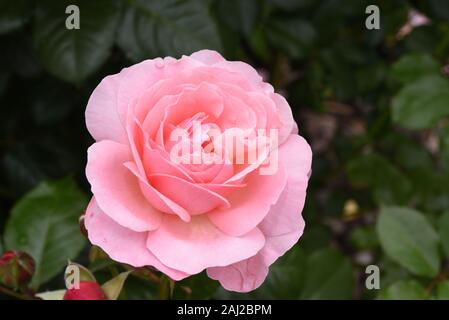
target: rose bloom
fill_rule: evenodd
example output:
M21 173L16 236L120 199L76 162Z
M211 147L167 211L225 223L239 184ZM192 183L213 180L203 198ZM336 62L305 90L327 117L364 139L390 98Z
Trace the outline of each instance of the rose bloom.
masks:
M245 292L253 290L262 284L268 273L269 266L294 245L303 233L304 221L301 215L305 200L312 155L310 147L304 139L297 134L297 127L287 101L267 84L251 66L242 62L227 61L215 51L203 50L178 59L169 57L144 61L103 79L89 99L86 111L86 122L89 132L96 141L89 149L86 173L93 195L86 212L85 223L90 241L104 250L114 260L137 267L152 266L177 281L205 270L210 278L218 280L226 290ZM262 147L263 151L257 160L234 164L232 156L223 162L205 163L186 163L173 160L171 150L174 146L170 133L179 128L190 134L184 143L191 144L195 138L194 121L201 130L199 137L202 146L211 141L207 128L219 128L223 133L238 129L275 131L278 149ZM277 154L272 172L263 175L262 170L275 150ZM250 148L246 145L242 152L249 152ZM214 148L209 148L208 153L215 153ZM236 147L224 145L224 149Z

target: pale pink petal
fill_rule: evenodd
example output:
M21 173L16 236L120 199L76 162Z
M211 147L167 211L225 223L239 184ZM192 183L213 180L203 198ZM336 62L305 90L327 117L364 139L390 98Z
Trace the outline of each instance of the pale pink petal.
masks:
M95 89L90 97L85 111L86 125L89 132L96 141L107 140L111 140L122 143L127 143L127 138L124 126L118 114L117 95L119 85L123 78L123 74L121 73L105 77Z
M244 62L238 61L225 61L214 64L213 66L218 68L222 68L234 73L238 73L245 77L250 84L253 89L262 91L267 94L274 92L273 88L270 84L263 82L263 79L257 71L250 65Z
M187 210L182 207L161 193L149 183L145 177L141 175L135 163L133 162L127 162L123 164L127 168L138 178L139 182L140 189L142 193L151 205L162 212L171 214L175 214L179 216L182 220L187 222L190 221L190 215Z
M124 74L124 78L119 87L117 94L118 110L123 123L126 119L127 110L130 102L138 98L148 89L163 79L170 78L175 74L194 67L195 65L192 60L183 59L177 60L170 57L163 58L158 58L150 60L146 60L122 70ZM143 121L143 119L153 105L149 105L148 108L138 109L136 111L136 116L139 121Z
M98 206L94 198L92 198L86 211L85 220L85 225L88 232L88 236L91 243L100 247L114 260L123 263L136 267L152 266L164 273L174 280L178 281L190 275L174 269L169 268L160 262L151 252L146 246L147 236L147 232L138 232L125 228L117 223L106 215L102 211Z
M304 227L304 221L301 214L304 204L308 179L311 167L312 154L309 145L301 136L291 135L280 149L280 159L288 174L288 181L285 189L279 198L278 202L273 206L268 214L258 227L262 230L266 239L266 244L255 256L243 261L224 267L210 268L206 271L210 277L219 281L228 290L240 292L247 292L255 289L261 285L267 275L268 267L294 245L303 233Z
M264 281L268 274L269 269L263 261L260 255L256 254L255 256L240 262L235 263L225 267L213 267L207 269L207 275L214 280L218 280L225 289L229 291L234 291L243 293L252 291L260 286Z
M282 145L279 151L279 158L288 173L288 181L285 189L281 195L277 203L271 208L270 212L259 226L269 240L263 250L264 261L269 265L273 263L279 256L284 254L288 250L295 244L302 234L304 227L304 221L301 214L305 201L308 181L311 170L312 152L309 145L301 136L295 135L290 135L286 142Z
M181 178L164 174L153 174L148 176L150 184L167 197L187 210L192 215L196 215L204 213L218 207L223 208L228 208L230 205L227 199L220 195L197 184L195 184Z
M237 99L241 100L243 104L252 109L257 119L257 128L266 128L267 120L267 113L264 106L257 101L253 101L255 100L250 97L253 95L258 93L256 92L246 91L239 87L233 84L227 83L219 83L217 86L221 88L224 93L229 96L232 96ZM277 118L277 115L274 116Z
M127 124L126 128L128 135L128 140L129 140L128 144L130 148L132 156L132 160L136 165L140 174L143 176L145 175L145 170L144 165L142 160L143 154L143 149L145 144L146 138L145 136L146 134L142 129L141 125L134 116L133 112L131 109L128 115Z
M222 113L219 119L217 119L216 124L223 129L233 128L246 129L255 129L257 122L257 118L256 114L253 109L249 107L240 99L233 96L222 93L223 99L224 108Z
M267 93L273 92L273 87L266 83L264 83L262 78L256 70L250 65L244 62L238 61L228 61L223 58L218 52L211 50L202 50L192 54L190 58L201 62L207 65L215 67L229 71L230 73L237 74L244 77L248 83L250 83L253 88L261 90ZM237 83L234 81L225 81L231 83ZM219 72L213 72L216 74Z
M212 65L226 60L217 52L212 50L210 50L204 49L206 50L201 50L194 53L189 56L194 59L204 63L208 65Z
M161 213L150 205L140 190L139 184L137 179L123 164L131 160L132 156L129 147L109 140L103 140L92 145L88 150L88 160L86 168L86 176L91 185L91 189L100 208L108 215L118 223L123 226L139 232L143 231L152 230L158 227L161 221Z
M107 140L118 141L116 142L127 143L125 128L129 104L135 99L139 98L143 92L162 79L172 76L173 72L180 72L195 66L192 59L177 60L168 57L164 59L147 60L124 69L120 73L105 77L96 88L89 99L85 114L86 118L86 125L91 135L96 141ZM150 110L148 109L139 110L141 114L145 114Z
M297 126L294 120L291 109L288 103L284 97L274 92L271 96L276 105L276 109L278 117L279 117L282 124L279 131L279 136L278 138L280 146L288 138L291 133L297 133Z
M199 183L198 185L203 187L211 191L221 195L224 197L228 196L234 192L245 192L245 187L248 185L244 184L223 184L203 183Z
M194 179L180 166L170 161L169 155L165 154L160 150L153 149L148 145L144 146L143 164L144 162L145 171L147 175L156 174L166 174L179 177L185 179L194 183Z
M255 255L263 246L265 241L264 237L257 227L248 233L240 237L231 237L219 231L204 215L193 217L190 223L186 223L174 216L166 215L163 219L161 226L156 230L148 233L147 247L156 255L161 262L170 267L191 274L195 274L200 272L206 268L217 266L225 266L248 258Z
M212 223L228 235L239 236L248 232L259 224L266 216L270 210L270 207L276 202L286 186L287 177L283 167L279 167L275 174L271 175L260 175L258 171L251 174L244 180L246 187L238 191L231 194L228 198L231 205L230 209L222 210L217 209L207 214Z
M169 106L166 110L167 111L165 119L166 122L176 125L189 118L194 116L199 113L203 112L217 119L223 111L223 99L217 92L217 88L213 85L203 82L193 88L187 87L183 89L174 105Z
M264 164L272 158L271 156L270 147L267 142L267 144L259 145L257 147L257 156L249 164L239 165L234 166L235 169L238 168L240 169L235 170L234 175L225 181L225 183L239 183L236 181L240 181L248 175L253 172ZM222 153L226 154L226 150Z

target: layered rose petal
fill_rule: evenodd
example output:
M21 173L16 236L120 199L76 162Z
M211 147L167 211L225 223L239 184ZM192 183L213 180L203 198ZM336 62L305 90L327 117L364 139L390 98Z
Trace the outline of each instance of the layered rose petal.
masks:
M211 50L202 50L192 54L190 57L208 65L212 65L221 62L225 61L225 60L218 52Z
M304 229L304 221L301 214L304 204L308 179L311 168L312 153L308 144L304 139L296 135L291 135L279 151L279 158L288 173L288 180L285 188L276 204L272 206L268 214L258 227L263 233L266 239L265 246L256 256L229 266L207 269L208 275L212 278L218 280L226 289L241 292L247 292L256 289L264 280L268 271L268 267L295 244L301 236Z
M92 145L88 151L88 162L86 168L86 176L91 185L91 189L96 199L99 206L104 212L121 225L135 231L143 231L154 230L160 225L161 219L161 212L150 205L141 192L137 178L122 164L132 159L131 152L127 146L112 141L104 140Z
M105 77L93 92L88 102L85 113L86 121L86 125L89 132L96 141L107 140L111 140L123 143L127 143L128 139L125 131L125 127L120 118L118 113L117 98L117 93L120 82L123 76L121 73Z
M285 187L287 179L284 168L280 167L274 175L264 175L252 174L245 180L246 188L243 192L234 192L229 198L230 204L230 208L226 210L215 210L208 213L209 219L221 230L229 235L238 236L245 234L257 226L269 212L270 208L278 199Z
M127 162L123 164L127 168L136 176L139 182L140 189L142 193L148 202L155 208L159 210L164 213L176 214L184 221L190 221L190 215L187 210L164 195L148 182L146 176L142 176L134 162Z
M201 185L192 183L177 177L163 174L154 174L149 176L149 179L152 185L158 190L169 198L183 207L192 215L196 215L204 213L216 208L229 208L230 204L228 200L219 194L201 186ZM195 198L195 202L191 200Z
M264 83L262 78L253 67L243 62L237 61L228 61L223 58L220 54L214 51L210 50L201 50L191 55L191 58L206 64L206 65L213 66L225 69L235 73L241 74L245 76L257 89L261 89L266 93L273 92L272 86L266 83Z
M268 266L263 262L263 258L261 254L258 254L246 260L241 261L225 267L215 267L207 269L208 276L213 279L218 280L223 287L229 291L246 292L252 291L260 286L268 275Z
M86 211L85 220L85 225L88 232L88 236L91 243L97 245L107 252L111 258L119 262L129 264L135 267L152 266L158 269L166 274L174 280L180 280L190 275L170 268L163 264L151 253L146 246L147 236L147 232L135 232L118 224L102 211L98 206L94 198L92 198Z
M147 246L156 256L159 260L169 267L192 274L196 274L207 268L215 266L225 266L248 258L255 255L264 245L265 241L264 236L258 228L255 228L246 234L240 237L235 237L227 235L219 230L204 216L199 216L195 217L188 223L183 222L175 217L166 215L159 229L148 233Z

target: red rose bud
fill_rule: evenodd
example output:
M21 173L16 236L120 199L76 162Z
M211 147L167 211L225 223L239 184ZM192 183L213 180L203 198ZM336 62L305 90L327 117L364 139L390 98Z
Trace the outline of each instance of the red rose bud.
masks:
M30 281L34 273L35 269L35 264L33 258L25 252L11 251L6 251L0 258L0 283L8 287L16 289L25 285Z
M67 290L64 296L63 300L107 300L105 295L98 283L91 281L81 281L80 284L79 289L73 288Z

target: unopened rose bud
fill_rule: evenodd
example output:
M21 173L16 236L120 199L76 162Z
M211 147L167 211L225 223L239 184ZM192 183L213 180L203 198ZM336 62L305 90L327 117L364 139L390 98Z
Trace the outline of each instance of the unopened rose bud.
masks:
M25 285L30 281L34 273L35 269L35 264L33 258L25 252L11 251L6 251L0 258L0 283L8 287L16 289Z
M63 300L106 300L106 297L99 284L93 281L81 281L80 284L79 289L73 288L67 290L64 296Z

